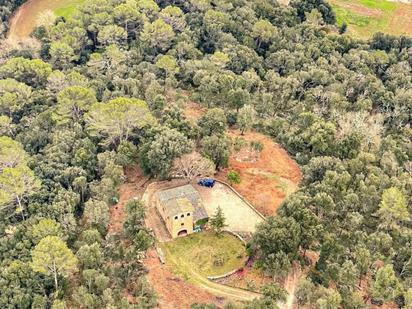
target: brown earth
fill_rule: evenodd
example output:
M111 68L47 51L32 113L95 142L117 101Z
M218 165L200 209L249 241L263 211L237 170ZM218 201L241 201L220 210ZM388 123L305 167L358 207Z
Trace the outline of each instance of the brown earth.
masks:
M28 0L18 8L14 15L10 19L9 27L8 40L19 41L25 38L29 37L34 28L38 25L38 19L41 14L47 11L51 11L53 12L57 9L62 8L66 6L75 5L75 0Z
M186 105L184 111L184 113L186 117L188 120L196 122L206 111L207 109L199 104L194 102L189 101Z
M255 132L246 133L242 136L238 131L232 130L228 133L232 138L239 137L244 139L248 143L251 141L260 141L264 146L263 151L258 155L254 154L247 145L238 153L232 154L229 160L229 167L218 173L217 178L226 181L227 173L232 170L236 170L240 173L241 183L232 186L260 212L266 216L274 214L285 197L296 190L302 177L301 172L296 162L289 157L288 153L272 140L271 138L259 133Z
M263 143L264 147L262 152L257 158L249 147L245 147L238 153L231 156L229 160L229 168L219 172L215 177L225 182L228 171L235 170L239 172L241 177L241 183L233 186L236 190L260 212L266 216L274 214L285 197L296 190L302 177L301 172L296 162L290 157L286 151L277 144L269 137L256 132L252 132L246 133L242 136L238 130L231 130L227 133L233 138L239 137L245 139L248 144L251 141L259 141ZM206 110L199 104L194 102L190 102L186 104L185 115L191 121L197 121Z
M410 3L400 3L394 13L392 17L388 28L394 30L394 33L401 35L407 35L411 36L412 32L412 4Z
M147 277L151 285L153 286L159 297L159 308L169 309L182 308L190 308L191 304L196 303L212 303L220 307L222 307L225 301L223 298L215 296L200 288L189 283L173 274L173 273L169 267L160 263L156 251L153 249L148 251L146 259L144 260L144 264L149 270Z
M124 217L124 208L127 201L134 198L141 198L148 182L148 178L144 176L140 168L134 167L135 168L130 168L125 171L126 179L125 183L120 186L119 193L119 202L115 205L111 207L110 212L110 221L108 229L108 234L114 234L122 232Z
M238 288L252 290L257 292L261 290L264 285L269 284L273 282L273 278L269 276L263 274L262 270L253 268L251 264L250 266L246 266L241 270L230 276L222 279L217 280L216 282Z
M223 298L217 297L194 285L174 275L168 267L160 263L156 250L152 249L147 252L146 258L142 262L148 270L147 279L156 292L159 298L159 308L169 309L180 308L190 308L190 304L198 302L211 303L221 307L225 300ZM125 170L126 180L119 190L119 202L111 208L110 215L109 234L121 233L124 219L124 207L127 201L134 198L142 198L143 194L151 181L145 176L139 168L136 167ZM162 226L162 223L151 214L149 208L148 215L149 220L152 225Z
M341 7L350 10L350 11L360 15L363 16L378 18L383 16L383 12L379 9L371 8L352 2L339 2L339 7ZM331 3L335 2L332 0Z

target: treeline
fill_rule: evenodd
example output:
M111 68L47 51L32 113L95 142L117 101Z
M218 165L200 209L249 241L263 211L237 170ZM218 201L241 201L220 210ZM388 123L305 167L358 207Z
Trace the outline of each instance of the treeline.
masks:
M213 164L218 169L226 166L229 154L237 149L225 132L229 126L243 130L256 129L272 136L292 154L302 167L304 179L299 190L285 201L277 215L260 226L251 244L264 271L279 280L286 276L295 262L307 269L308 277L300 283L296 297L301 306L321 308L364 308L372 304L395 304L400 307L412 306L411 193L412 41L408 38L378 34L368 42L337 34L332 8L322 0L294 1L287 7L268 0L207 1L93 0L86 2L73 19L39 27L33 33L42 42L41 59L33 59L35 53L18 51L0 67L0 203L1 207L0 242L0 307L79 307L146 308L156 305L155 296L143 279L144 268L139 259L154 241L143 226L144 208L138 201L129 203L124 231L115 237L108 234L109 208L117 199L117 189L124 179L123 168L138 162L144 171L152 177L167 178L176 170L176 160L189 155ZM265 286L263 298L247 304L245 308L273 308L286 294L276 285ZM206 113L195 123L185 118L184 107L192 99L207 107ZM69 262L53 272L40 261L54 261L49 252L57 252Z
M8 30L8 27L9 21L11 17L17 8L25 2L28 0L2 0L2 2L0 6L0 39L5 37L6 34Z

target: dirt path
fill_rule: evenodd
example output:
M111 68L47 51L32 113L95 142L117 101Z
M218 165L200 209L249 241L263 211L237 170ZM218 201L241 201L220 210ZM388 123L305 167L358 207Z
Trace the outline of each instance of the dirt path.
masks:
M295 292L299 281L301 277L301 271L299 265L294 265L292 272L289 274L285 281L284 289L288 292L288 296L285 304L282 304L281 307L285 309L292 309L295 301Z
M142 171L138 168L131 168L125 171L126 179L125 183L120 186L119 193L119 202L115 205L111 207L110 212L110 221L108 229L108 234L121 233L123 227L124 215L124 209L125 205L130 199L137 198L141 198L145 189L145 185L148 181L148 178L143 175Z
M158 295L159 299L159 308L165 309L188 308L194 303L213 303L217 306L222 307L225 302L225 297L217 296L201 286L196 285L176 276L166 265L161 264L158 257L155 248L148 251L143 263L148 270L147 279ZM142 198L144 193L150 182L143 174L139 168L125 170L126 179L125 183L120 186L119 193L119 202L111 208L110 213L109 234L121 233L124 219L124 208L127 201L134 198ZM155 208L149 208L148 213L148 220L149 226L163 227L158 216L154 216L151 212Z
M184 309L189 308L194 303L212 303L220 307L224 304L225 299L214 295L201 287L194 285L175 275L168 266L161 264L158 258L157 253L154 249L148 251L146 259L144 260L144 264L149 270L147 277L150 283L158 294L159 308L169 309L180 308Z
M198 273L186 263L181 259L177 259L171 254L167 254L168 258L170 258L170 263L183 267L191 274L189 279L207 291L213 294L227 298L236 301L249 301L262 296L258 293L256 293L216 283L209 280Z

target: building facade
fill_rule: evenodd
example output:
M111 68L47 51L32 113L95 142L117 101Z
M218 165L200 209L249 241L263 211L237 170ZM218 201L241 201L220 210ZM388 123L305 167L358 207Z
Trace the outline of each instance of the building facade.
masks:
M167 228L172 238L183 236L193 233L195 226L201 222L207 221L208 216L204 208L199 194L192 185L187 185L156 192L154 198L155 205Z

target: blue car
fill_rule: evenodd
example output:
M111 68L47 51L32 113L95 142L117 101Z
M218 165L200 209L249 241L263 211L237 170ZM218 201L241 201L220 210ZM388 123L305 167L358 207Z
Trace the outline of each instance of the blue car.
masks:
M198 183L198 185L199 185L211 188L214 186L216 181L214 179L208 178L203 178L205 179L200 179Z

